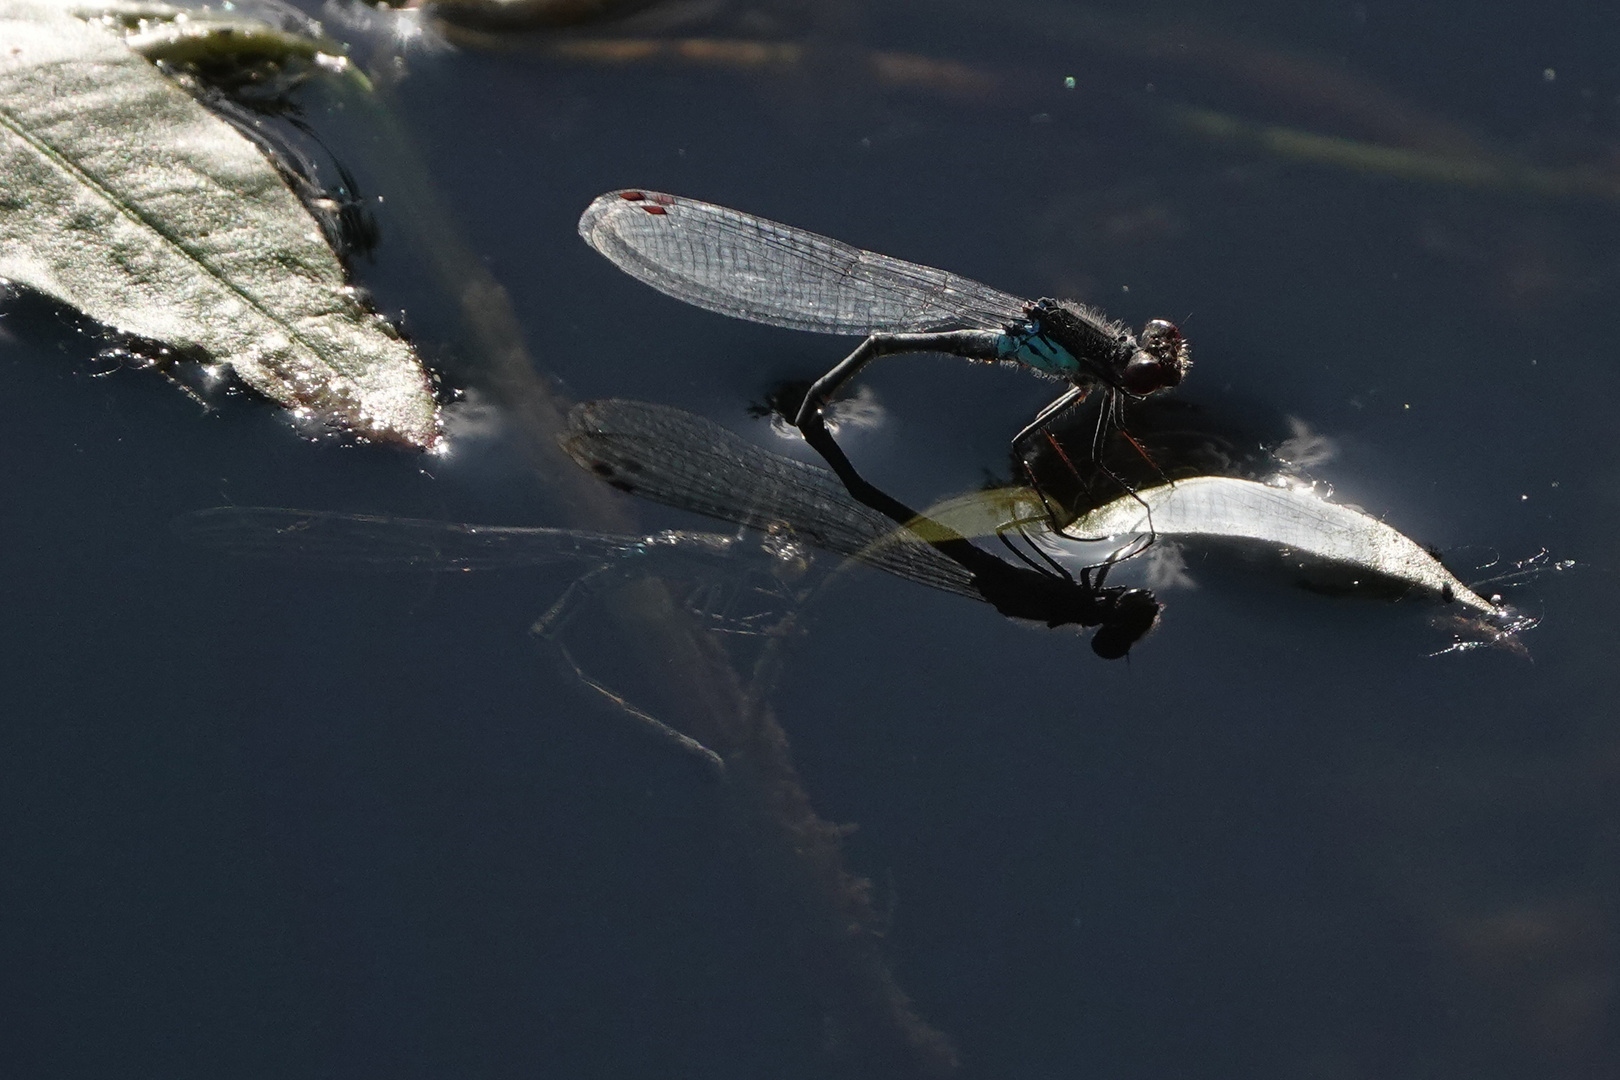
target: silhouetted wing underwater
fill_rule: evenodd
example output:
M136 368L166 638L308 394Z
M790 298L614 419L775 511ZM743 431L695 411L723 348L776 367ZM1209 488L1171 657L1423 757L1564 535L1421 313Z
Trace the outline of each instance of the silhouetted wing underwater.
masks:
M579 404L570 414L571 433L563 446L580 464L620 489L683 509L792 538L843 555L920 584L980 600L985 599L968 570L850 497L840 481L825 469L771 453L702 418L671 407L633 401L609 400Z
M627 401L604 401L576 407L565 447L581 464L617 487L667 504L834 552L915 582L982 601L971 572L852 499L835 477L824 469L770 453L701 418L667 407ZM718 533L672 530L641 536L555 528L494 526L275 507L229 506L198 511L176 518L172 528L183 538L245 555L298 558L328 564L386 569L463 570L581 562L605 563L658 553L723 558L737 555L737 537Z

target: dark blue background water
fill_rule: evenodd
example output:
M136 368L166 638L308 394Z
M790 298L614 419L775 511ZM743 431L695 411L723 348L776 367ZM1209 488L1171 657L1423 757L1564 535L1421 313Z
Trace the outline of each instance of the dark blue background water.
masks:
M846 854L895 906L886 952L921 1013L956 1039L972 1077L1606 1077L1620 1074L1620 730L1616 730L1614 326L1617 201L1417 181L1196 135L1170 118L1173 105L1417 150L1464 147L1552 170L1613 164L1620 138L1619 25L1584 5L1389 13L1376 6L1190 5L1096 23L1073 8L1008 3L768 6L621 36L749 36L810 46L790 69L565 61L541 51L410 51L393 99L470 250L507 289L535 362L573 399L618 395L680 405L787 450L747 409L778 379L818 375L848 343L742 325L674 304L619 274L575 238L574 219L596 193L636 184L715 200L1029 294L1077 296L1129 321L1181 319L1196 349L1187 395L1213 411L1298 416L1340 448L1315 474L1352 502L1469 566L1548 551L1578 568L1534 578L1510 598L1545 621L1524 639L1534 661L1492 651L1430 658L1449 641L1418 607L1310 596L1244 566L1193 567L1198 588L1168 592L1164 625L1123 663L1099 662L1078 636L1011 625L988 608L860 570L816 597L771 699L818 810L861 826ZM174 539L174 516L229 501L533 525L562 519L510 425L439 460L300 438L267 404L227 397L208 415L153 373L109 370L68 315L22 299L0 324L0 368L7 390L0 750L0 1072L23 1077L827 1076L860 1070L839 1056L712 784L556 672L526 633L570 578L565 570L381 575L233 559ZM846 443L874 477L918 502L964 489L1006 466L1005 440L1053 390L1016 373L915 357L871 373L887 423ZM361 278L460 384L477 384L480 364L404 210L379 207L385 242ZM393 190L363 116L320 109L316 119L371 192ZM874 48L963 64L987 82L884 84L862 59ZM661 661L595 636L580 652L609 683L656 684ZM639 527L698 526L697 518L623 500Z

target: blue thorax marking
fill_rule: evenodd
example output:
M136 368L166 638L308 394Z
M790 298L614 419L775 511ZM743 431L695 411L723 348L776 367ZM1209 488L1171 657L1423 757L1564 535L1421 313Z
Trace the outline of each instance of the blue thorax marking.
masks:
M1082 372L1081 364L1071 353L1032 323L1026 322L1011 325L1003 333L997 344L997 357L1018 362L1036 370L1068 379Z

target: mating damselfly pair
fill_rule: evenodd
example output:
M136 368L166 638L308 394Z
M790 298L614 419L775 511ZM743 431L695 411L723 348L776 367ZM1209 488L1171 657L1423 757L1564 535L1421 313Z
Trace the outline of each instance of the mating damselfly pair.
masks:
M1026 300L955 274L862 249L811 232L708 203L639 189L608 193L595 199L580 218L579 232L587 242L625 272L671 296L710 311L777 327L866 337L856 349L812 385L794 419L806 441L824 457L857 498L898 519L911 513L860 477L831 436L822 418L822 409L864 366L884 356L933 352L984 362L1012 362L1071 385L1011 441L1027 472L1026 442L1069 408L1099 389L1115 404L1120 397L1141 398L1180 384L1190 364L1190 348L1174 323L1151 319L1139 336L1084 305L1050 299Z

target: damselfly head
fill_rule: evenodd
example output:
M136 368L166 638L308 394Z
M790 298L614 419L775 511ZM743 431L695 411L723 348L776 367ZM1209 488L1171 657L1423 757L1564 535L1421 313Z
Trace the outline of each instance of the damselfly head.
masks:
M1190 347L1176 325L1165 320L1156 319L1148 322L1139 337L1137 349L1120 373L1120 387L1133 396L1142 397L1179 385L1191 364Z
M1133 645L1157 625L1163 606L1146 590L1132 588L1120 590L1103 590L1115 594L1107 600L1107 611L1100 626L1091 639L1091 648L1102 659L1118 659L1124 657Z

